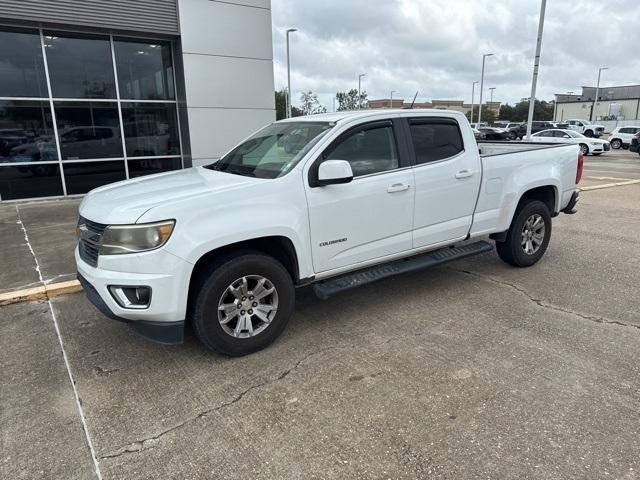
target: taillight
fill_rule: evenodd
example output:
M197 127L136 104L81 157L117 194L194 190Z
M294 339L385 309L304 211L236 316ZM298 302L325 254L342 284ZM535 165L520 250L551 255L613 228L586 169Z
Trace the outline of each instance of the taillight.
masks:
M584 156L582 152L579 152L578 158L578 162L576 176L576 184L578 184L581 180L583 173L584 160Z

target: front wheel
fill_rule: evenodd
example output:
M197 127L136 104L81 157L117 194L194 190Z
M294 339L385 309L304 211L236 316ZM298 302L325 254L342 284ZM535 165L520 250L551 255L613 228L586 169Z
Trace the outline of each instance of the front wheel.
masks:
M590 138L594 137L594 134L592 130L588 130L584 132L584 134L585 136Z
M580 150L583 155L587 155L589 153L589 149L587 145L585 144L579 144Z
M619 149L622 147L622 143L621 140L617 139L615 139L610 142L610 144L611 148L615 149Z
M281 334L293 312L295 295L292 278L283 265L271 257L258 252L246 251L228 256L213 264L196 278L191 319L196 336L209 349L230 356L242 356L261 350L270 344Z
M528 267L538 262L545 253L549 243L551 234L551 218L549 210L542 201L532 200L519 207L504 242L496 242L496 249L500 258L508 264L518 267Z

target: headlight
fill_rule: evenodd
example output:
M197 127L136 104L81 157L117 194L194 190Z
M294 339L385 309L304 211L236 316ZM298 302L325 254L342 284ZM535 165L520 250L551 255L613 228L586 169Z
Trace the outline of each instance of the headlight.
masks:
M175 225L175 220L135 225L113 225L106 228L103 235L99 253L102 255L113 255L142 252L159 248L166 243L170 236Z

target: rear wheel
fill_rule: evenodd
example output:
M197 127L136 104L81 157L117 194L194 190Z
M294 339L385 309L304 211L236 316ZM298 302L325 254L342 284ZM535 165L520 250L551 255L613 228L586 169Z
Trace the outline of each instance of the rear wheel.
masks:
M258 252L244 251L226 257L212 265L196 279L194 301L191 318L195 334L202 343L211 350L230 356L242 356L262 349L270 344L281 334L293 312L295 294L292 278L284 267L273 258Z
M528 267L538 262L545 253L549 243L551 234L551 218L549 210L542 201L532 200L518 208L507 235L505 241L501 242L496 241L496 249L500 258L508 264L518 267Z
M615 149L619 149L622 147L622 143L620 139L614 139L610 142L611 148Z
M589 149L587 145L582 143L578 146L580 146L580 150L583 155L587 155L589 153Z

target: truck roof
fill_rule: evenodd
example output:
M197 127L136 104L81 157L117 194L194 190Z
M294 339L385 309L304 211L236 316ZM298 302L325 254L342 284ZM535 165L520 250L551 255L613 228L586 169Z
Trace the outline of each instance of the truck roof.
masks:
M344 111L296 117L280 120L280 122L301 121L330 122L337 122L348 119L350 120L375 116L394 114L404 114L409 116L413 113L431 113L461 115L463 114L457 111L438 109L364 109L362 110Z

